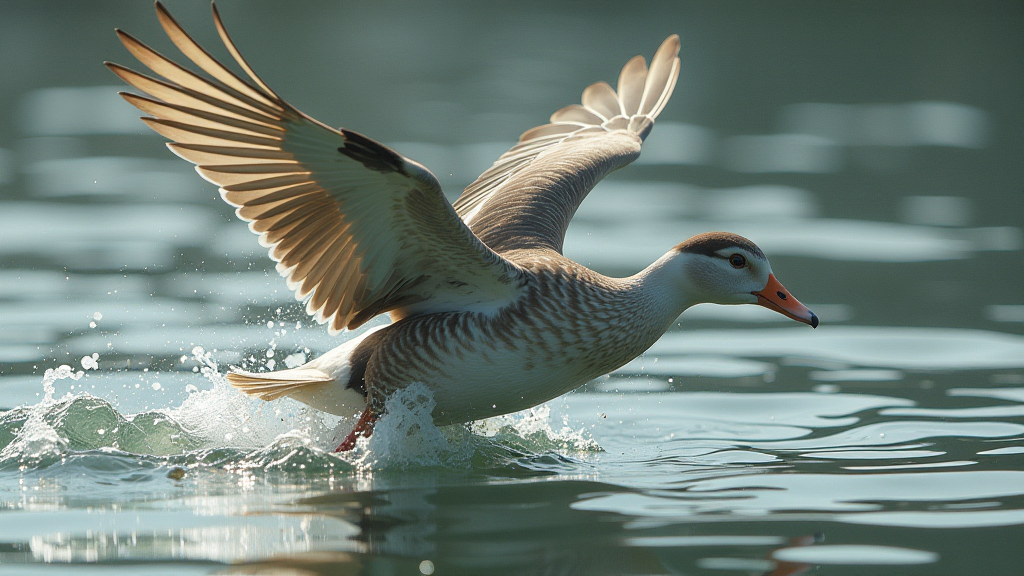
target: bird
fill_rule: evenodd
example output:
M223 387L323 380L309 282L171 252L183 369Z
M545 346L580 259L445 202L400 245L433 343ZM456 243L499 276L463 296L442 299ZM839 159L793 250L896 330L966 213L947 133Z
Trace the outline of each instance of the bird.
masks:
M343 417L351 427L335 451L352 450L360 438L369 437L391 394L417 382L434 395L433 422L439 426L473 421L527 409L557 397L628 363L655 343L688 307L701 303L760 305L816 328L819 318L777 281L765 253L750 240L729 232L707 232L685 239L639 273L621 279L600 274L562 255L568 222L592 188L606 175L633 162L673 91L680 72L679 36L668 36L648 65L639 55L623 66L616 87L600 81L583 90L581 102L554 111L548 123L528 130L452 203L447 200L437 178L424 166L363 135L345 128L333 129L292 107L259 78L229 37L215 3L212 17L222 43L244 75L238 74L207 53L157 1L157 18L171 41L202 73L179 65L121 30L115 30L126 49L156 76L149 76L108 61L105 66L145 96L122 91L119 95L147 115L141 120L167 139L170 150L191 163L248 225L308 314L335 335L388 313L392 322L368 330L300 366L271 372L248 372L234 367L225 377L238 391L268 401L287 396L320 411Z

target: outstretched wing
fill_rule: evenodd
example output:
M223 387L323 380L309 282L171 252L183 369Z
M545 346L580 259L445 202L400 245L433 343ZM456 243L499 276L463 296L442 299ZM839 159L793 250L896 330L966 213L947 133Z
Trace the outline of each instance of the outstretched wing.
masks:
M307 311L334 331L358 326L379 313L394 310L400 314L502 304L514 299L520 288L516 280L521 271L485 246L465 225L443 195L439 183L429 171L376 142L351 131L328 128L291 107L258 78L229 39L215 6L214 19L225 46L252 82L241 79L200 47L158 2L157 13L164 30L185 56L213 78L204 77L174 63L120 30L119 37L134 57L163 79L149 77L115 64L107 64L121 79L154 98L122 93L122 97L150 116L142 121L174 142L167 144L176 154L195 164L201 176L220 186L221 195L258 236L299 300L305 300Z
M547 248L561 252L565 231L574 213L589 191L608 173L629 163L639 156L641 143L650 131L656 118L669 100L679 74L679 38L675 34L664 41L655 54L649 71L642 56L633 57L620 72L617 91L605 82L593 83L582 93L582 105L571 105L554 112L549 123L523 133L517 143L466 189L453 206L483 243L500 253L516 249Z

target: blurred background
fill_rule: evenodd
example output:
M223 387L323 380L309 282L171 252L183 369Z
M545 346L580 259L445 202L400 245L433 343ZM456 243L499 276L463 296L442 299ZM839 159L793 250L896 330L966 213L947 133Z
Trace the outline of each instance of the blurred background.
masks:
M382 575L398 565L449 574L518 573L548 565L553 573L685 573L768 572L772 547L821 543L814 533L827 532L830 543L873 545L777 556L814 564L890 563L890 574L1017 573L1021 564L1024 344L1024 4L1018 1L442 2L218 1L236 45L270 87L307 115L381 141L432 169L452 199L520 136L600 79L614 84L621 66L636 53L649 57L668 34L681 35L681 79L637 161L600 184L582 206L565 242L567 255L606 274L631 275L692 234L721 229L748 236L766 251L781 282L822 318L816 331L756 307L695 306L646 356L542 409L564 431L545 435L514 419L498 436L463 431L457 444L472 455L452 465L402 451L352 463L308 447L329 443L293 403L248 403L209 376L212 361L259 370L295 365L339 343L306 317L252 235L210 185L173 154L116 93L127 89L102 64L106 59L143 70L117 41L115 26L181 61L147 1L0 1L0 511L0 561L93 561L174 563L166 573L208 573L230 562L322 550L342 551L321 574L379 561ZM167 0L171 13L214 55L228 62L205 1ZM63 363L87 374L56 381L43 372Z

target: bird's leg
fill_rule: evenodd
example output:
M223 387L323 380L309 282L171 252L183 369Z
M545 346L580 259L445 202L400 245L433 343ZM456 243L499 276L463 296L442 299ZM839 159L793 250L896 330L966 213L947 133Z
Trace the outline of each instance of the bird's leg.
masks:
M368 405L352 430L335 450L334 453L351 451L355 447L358 437L364 437L369 438L372 434L374 425L377 419L377 416L369 405Z

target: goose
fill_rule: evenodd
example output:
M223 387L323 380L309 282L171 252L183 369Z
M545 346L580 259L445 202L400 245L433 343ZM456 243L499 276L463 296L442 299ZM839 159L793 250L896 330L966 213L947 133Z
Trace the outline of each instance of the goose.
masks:
M351 427L336 451L352 450L359 438L369 437L391 394L413 383L423 383L434 396L433 420L438 426L466 422L519 411L553 399L622 366L652 346L688 307L700 303L760 305L816 328L819 318L790 294L776 278L763 251L747 238L725 232L708 232L684 240L638 274L624 278L607 277L563 256L563 240L569 221L590 190L607 174L634 161L674 88L680 69L678 36L670 36L659 46L648 67L642 55L630 59L621 70L616 89L601 81L584 89L581 103L556 110L548 123L529 130L451 204L434 175L424 166L357 132L327 127L288 104L257 76L228 36L215 3L212 18L223 44L246 76L237 75L201 47L157 1L157 18L172 42L205 76L175 63L120 29L115 32L129 52L157 76L149 76L110 62L104 63L121 79L147 96L121 92L121 96L148 116L141 120L168 139L171 152L192 163L257 235L297 299L332 334L355 329L381 314L390 314L391 323L367 331L297 368L257 373L233 369L225 378L241 392L269 401L287 396L323 412L344 417Z

